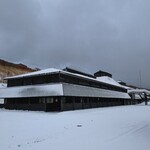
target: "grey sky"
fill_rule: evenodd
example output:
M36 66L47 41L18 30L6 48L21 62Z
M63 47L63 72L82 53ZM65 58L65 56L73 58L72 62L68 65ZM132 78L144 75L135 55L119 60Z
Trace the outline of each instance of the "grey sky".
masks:
M142 77L142 85L150 89L150 79L149 81L150 73L150 22L150 0L93 0L95 1L87 0L0 0L0 58L15 62L21 62L35 67L44 68L52 67L61 68L68 66L74 67L87 72L93 73L100 69L112 73L115 79L120 79L131 84L139 85L139 71L141 71Z

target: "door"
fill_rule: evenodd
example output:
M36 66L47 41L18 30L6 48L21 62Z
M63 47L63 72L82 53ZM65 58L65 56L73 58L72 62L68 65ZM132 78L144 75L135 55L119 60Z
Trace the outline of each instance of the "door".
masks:
M46 98L46 111L60 111L60 98L56 97L50 97Z

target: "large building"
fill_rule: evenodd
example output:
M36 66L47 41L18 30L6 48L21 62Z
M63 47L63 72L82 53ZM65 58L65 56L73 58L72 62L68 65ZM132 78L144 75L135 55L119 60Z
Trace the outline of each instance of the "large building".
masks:
M25 74L6 78L7 82L7 88L0 91L0 95L5 98L4 105L6 109L15 109L32 110L55 111L59 111L80 109L100 107L108 106L127 105L135 103L130 97L127 92L127 89L123 88L120 84L116 82L112 79L112 75L108 73L100 71L95 73L94 75L89 74L69 68L65 68L64 70L60 70L51 68L47 69L30 73ZM108 79L106 83L106 78Z

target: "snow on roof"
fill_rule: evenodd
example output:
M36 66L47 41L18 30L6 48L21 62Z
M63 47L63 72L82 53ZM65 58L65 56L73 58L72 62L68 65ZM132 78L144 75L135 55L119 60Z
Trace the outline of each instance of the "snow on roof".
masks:
M132 93L130 94L135 93L135 94L138 93L138 94L143 93L150 94L150 91L149 91L145 89L132 89L127 91L129 92L127 93Z
M114 80L114 79L107 76L103 76L101 77L97 77L96 79L101 82L102 82L113 85L118 86L122 87L121 86L117 81Z
M122 85L121 86L121 87L126 89L129 90L133 89L133 88L128 86Z
M133 89L133 88L123 85L120 84L112 78L111 78L107 76L101 76L103 77L99 77L95 78L99 81L102 82L113 85L118 86L125 89L129 90Z
M48 74L61 72L62 73L74 76L76 76L87 79L94 81L101 82L107 84L108 84L122 88L127 89L127 88L121 85L116 81L113 79L109 77L104 76L102 77L93 78L88 76L75 73L73 73L66 71L53 68L47 68L49 69L45 69L43 70L37 71L30 73L20 75L4 78L7 79L11 79L20 78L32 76L35 76Z
M40 75L53 73L61 71L61 70L53 68L47 68L49 69L45 69L38 71L33 72L20 75L9 77L4 78L7 79L20 78L24 77L33 76Z

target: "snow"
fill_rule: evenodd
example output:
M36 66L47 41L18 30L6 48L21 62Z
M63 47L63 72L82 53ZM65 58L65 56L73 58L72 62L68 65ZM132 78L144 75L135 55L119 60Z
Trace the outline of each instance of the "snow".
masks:
M0 90L2 88L6 88L7 86L7 84L5 83L0 83Z
M0 99L0 104L4 104L4 99Z
M49 68L47 69L42 70L38 71L37 71L30 73L20 75L4 78L7 79L19 78L31 76L42 75L56 73L60 72L66 74L79 77L87 79L94 81L97 81L109 84L116 86L118 86L124 88L126 87L121 86L118 82L111 78L107 77L99 77L95 79L87 76L75 73L68 72L66 71L53 68Z
M127 91L129 92L127 93L143 93L150 94L150 91L145 89L132 89Z
M129 86L121 85L121 87L126 89L129 90L134 89L130 87Z
M150 118L148 114L150 114L150 106L138 105L133 106L128 106L112 107L92 109L80 110L64 112L59 112L50 113L42 112L24 111L20 111L0 109L0 149L3 150L43 150L93 150L150 150Z
M122 87L121 86L117 81L114 80L114 79L107 76L103 76L101 77L97 77L96 79L101 82L102 82L113 85L118 86Z
M137 99L141 99L141 97L137 94L133 94L136 96L133 98Z
M45 69L38 71L33 72L20 75L9 77L4 78L6 79L18 78L23 77L32 76L46 74L55 73L61 71L61 70L53 68L47 68L49 69Z

